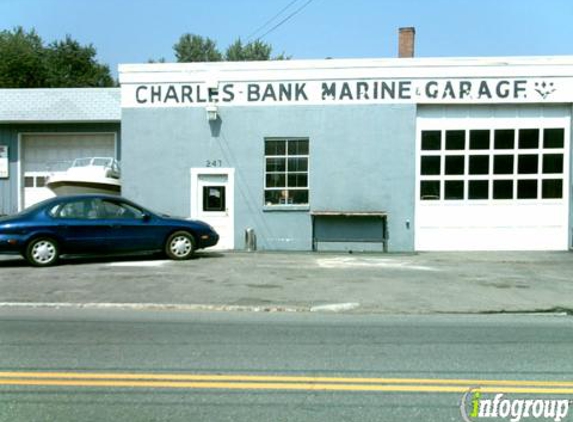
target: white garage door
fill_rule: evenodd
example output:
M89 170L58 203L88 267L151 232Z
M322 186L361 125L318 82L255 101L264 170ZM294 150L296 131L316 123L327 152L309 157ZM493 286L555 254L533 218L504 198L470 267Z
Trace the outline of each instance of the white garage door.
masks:
M437 109L422 110L418 122L417 189L415 246L417 250L568 250L569 158L570 120L567 109L556 108L503 109L499 110L485 109L475 112L471 110Z
M115 135L107 133L101 134L28 134L22 136L23 203L25 207L55 195L44 186L45 179L50 173L61 172L66 170L76 158L94 156L115 157Z

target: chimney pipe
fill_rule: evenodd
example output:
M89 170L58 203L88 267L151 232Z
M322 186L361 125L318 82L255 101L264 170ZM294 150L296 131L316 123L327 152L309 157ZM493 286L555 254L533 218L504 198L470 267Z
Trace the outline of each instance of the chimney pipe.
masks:
M398 58L410 58L414 57L415 27L403 27L399 29L399 35Z

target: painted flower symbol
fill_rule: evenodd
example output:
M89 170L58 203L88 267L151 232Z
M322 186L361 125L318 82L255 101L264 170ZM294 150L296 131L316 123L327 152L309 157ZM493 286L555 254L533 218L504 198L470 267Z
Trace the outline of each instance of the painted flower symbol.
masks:
M536 82L535 85L535 91L539 93L541 97L545 100L551 94L556 91L556 89L553 82L548 82L545 81L541 82Z

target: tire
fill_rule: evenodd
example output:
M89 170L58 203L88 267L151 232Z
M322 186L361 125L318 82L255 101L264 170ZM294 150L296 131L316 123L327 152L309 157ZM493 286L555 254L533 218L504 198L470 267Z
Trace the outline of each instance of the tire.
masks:
M185 231L177 231L169 236L166 242L165 247L165 253L170 259L177 260L184 260L188 259L192 257L195 251L195 240L193 236L189 233Z
M31 240L26 248L25 257L32 266L39 267L46 267L54 264L58 261L60 253L57 242L51 238L47 237L42 237Z

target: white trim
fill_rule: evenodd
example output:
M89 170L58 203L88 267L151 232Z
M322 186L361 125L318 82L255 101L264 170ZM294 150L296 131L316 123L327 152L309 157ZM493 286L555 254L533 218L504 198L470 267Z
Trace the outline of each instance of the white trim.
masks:
M22 133L18 133L17 146L18 155L17 168L17 207L19 213L23 208L23 201L24 197L23 192L23 185L22 180L23 182L22 165Z
M573 88L573 56L551 57L520 57L433 59L429 58L413 59L298 60L294 61L192 63L119 65L122 108L164 107L203 107L214 101L219 107L238 106L372 104L452 104L571 103Z
M250 62L177 63L149 64L119 64L120 83L173 82L209 81L218 80L241 81L276 80L275 74L280 74L282 79L297 75L297 79L313 79L313 75L318 79L333 77L350 78L366 74L374 77L378 74L382 74L386 77L471 77L514 76L518 77L529 76L573 76L573 56L541 56L537 57L499 57L467 58L355 59L301 60Z
M223 175L227 176L227 183L226 181L227 190L226 194L228 211L229 227L230 239L227 239L227 243L230 245L230 249L234 249L235 245L235 198L234 194L235 184L235 168L220 167L200 168L195 167L190 169L191 184L190 197L190 217L194 219L198 218L200 205L197 200L199 187L199 175Z
M302 207L308 209L310 205L310 147L311 149L310 137L265 137L263 147L265 151L267 141L281 141L285 142L285 155L267 155L264 152L263 161L263 178L262 182L263 186L263 208L266 210L271 210L275 208L283 210L298 209ZM306 173L307 179L307 187L296 187L292 188L288 187L288 178L289 174L288 167L288 162L290 158L306 158L307 162L307 172L295 171L291 173L298 174ZM270 204L266 202L266 195L267 191L307 191L308 203L296 203ZM306 141L308 145L308 154L297 154L289 155L288 150L288 146L290 141ZM285 159L285 172L267 172L267 160L274 158ZM281 187L267 187L267 174L285 174L285 185Z

